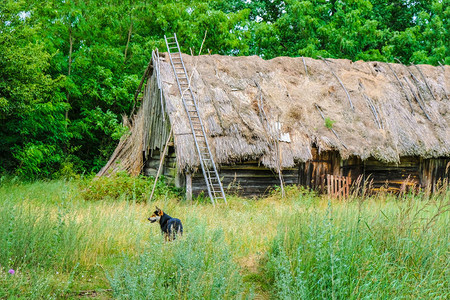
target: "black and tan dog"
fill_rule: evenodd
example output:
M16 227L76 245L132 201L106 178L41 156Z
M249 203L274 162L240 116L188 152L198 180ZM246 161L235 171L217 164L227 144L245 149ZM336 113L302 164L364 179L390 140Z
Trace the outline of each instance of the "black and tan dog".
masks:
M153 223L158 221L160 225L162 233L163 233L165 241L171 241L175 239L177 235L183 235L183 227L181 222L178 218L173 218L167 214L157 207L152 216L148 220Z

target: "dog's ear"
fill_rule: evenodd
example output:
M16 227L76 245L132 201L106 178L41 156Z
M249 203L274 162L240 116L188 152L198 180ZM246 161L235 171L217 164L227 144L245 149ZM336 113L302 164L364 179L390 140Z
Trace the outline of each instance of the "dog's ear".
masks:
M163 216L163 211L161 210L159 210L159 216Z

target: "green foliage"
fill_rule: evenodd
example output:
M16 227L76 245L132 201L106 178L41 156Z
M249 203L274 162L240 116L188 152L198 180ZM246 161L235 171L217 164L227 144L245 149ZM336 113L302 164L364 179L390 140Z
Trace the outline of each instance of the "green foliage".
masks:
M80 186L81 190L81 196L88 201L111 200L131 200L135 202L145 202L149 199L154 183L154 179L147 177L137 177L135 178L125 173L117 173L119 174L109 177L96 177L93 179L87 179L82 182ZM170 198L178 197L179 194L175 187L169 187L166 183L165 179L162 175L158 180L155 191L153 200L163 197Z
M332 129L333 128L333 124L337 121L332 120L328 117L326 117L325 120L325 127L329 129Z
M445 210L446 200L441 198L437 204L433 201L423 202L413 197L405 203L398 203L373 215L371 207L361 204L358 210L341 210L334 212L330 203L326 213L315 211L287 216L281 225L277 236L274 240L268 254L265 270L270 285L279 299L316 299L320 298L333 299L364 298L378 299L383 298L407 298L412 294L420 298L433 298L446 293L445 280L448 264L445 260L448 237L448 231L445 227L448 222Z
M278 56L316 56L393 62L396 57L404 63L450 64L450 7L446 1L368 0L339 1L333 0L268 0L247 2L239 0L189 1L184 0L152 2L144 1L92 1L88 4L77 1L22 1L4 0L0 5L0 119L2 123L0 130L0 172L20 175L25 179L50 178L67 172L67 166L72 164L74 173L95 173L105 164L121 135L126 131L120 124L122 115L130 113L136 88L155 47L165 51L164 36L177 32L183 52L198 54L206 32L202 53L230 55L258 55L266 59Z
M114 273L108 276L115 297L121 299L142 299L147 298L164 299L168 298L185 299L236 299L244 290L238 267L232 258L228 244L224 241L224 233L220 230L207 230L205 224L199 224L198 221L190 222L189 231L181 238L169 244L163 242L162 236L158 240L154 240L146 246L138 261L125 257L123 263L117 266Z

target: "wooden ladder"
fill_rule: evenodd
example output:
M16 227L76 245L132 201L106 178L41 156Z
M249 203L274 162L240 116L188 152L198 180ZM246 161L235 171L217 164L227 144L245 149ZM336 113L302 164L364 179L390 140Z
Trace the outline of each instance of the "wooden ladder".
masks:
M170 60L178 86L182 101L188 117L195 144L200 160L202 170L208 191L209 196L213 205L218 201L222 200L227 203L224 191L208 142L202 120L198 108L197 103L191 88L190 82L182 57L176 34L172 37L168 37L164 36Z

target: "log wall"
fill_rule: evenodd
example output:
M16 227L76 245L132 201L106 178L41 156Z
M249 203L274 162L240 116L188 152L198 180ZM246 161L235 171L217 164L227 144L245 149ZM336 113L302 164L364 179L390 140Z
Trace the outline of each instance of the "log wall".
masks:
M280 183L278 173L272 170L259 165L257 161L248 161L243 163L228 165L222 165L219 171L219 175L226 193L236 194L243 196L251 196L267 194L272 189L276 186L280 186ZM203 174L200 169L193 175L192 182L194 195L199 195L202 191L207 196L207 190ZM298 168L289 168L282 171L284 183L286 185L298 184Z
M391 163L384 163L372 158L363 161L364 179L372 182L372 186L374 191L382 189L395 192L401 191L402 185L406 184L411 187L419 187L421 183L419 171L420 159L416 157L401 157L399 164Z
M320 153L314 147L312 153L314 158L310 161L303 163L299 163L298 182L299 185L323 192L326 190L326 179L328 174L337 175L342 175L340 164L341 164L341 160L339 154L336 152L329 151Z
M164 159L163 168L161 174L165 176L168 184L174 184L177 188L185 187L184 177L178 170L176 158L175 151L173 146L169 146L168 153ZM149 156L147 160L144 165L143 172L145 176L149 176L156 177L158 170L160 162L160 153L159 149L152 150L152 156Z
M443 180L450 181L450 158L423 159L416 157L402 157L399 163L383 163L372 158L362 161L356 157L351 157L346 160L342 160L337 152L321 152L313 151L313 160L303 163L299 163L297 167L284 169L282 173L285 185L299 185L323 192L327 191L326 179L328 174L339 176L350 176L353 183L362 175L364 181L370 182L373 192L382 189L394 192L398 192L406 188L423 188L429 186L434 191L439 188ZM226 193L244 196L260 196L268 193L275 187L280 185L278 173L261 165L256 161L248 161L234 164L220 166L219 175ZM169 149L168 154L165 159L163 173L169 183L174 184L178 187L186 187L185 176L178 170L173 144ZM160 154L159 149L154 149L145 164L144 174L148 176L156 176L160 160ZM207 197L207 190L201 169L192 175L192 193L197 196L203 192Z
M423 187L428 186L432 189L433 192L440 188L443 183L449 184L448 183L450 180L450 158L434 158L430 159L426 159L422 160L420 166L419 173L421 177L422 185Z

